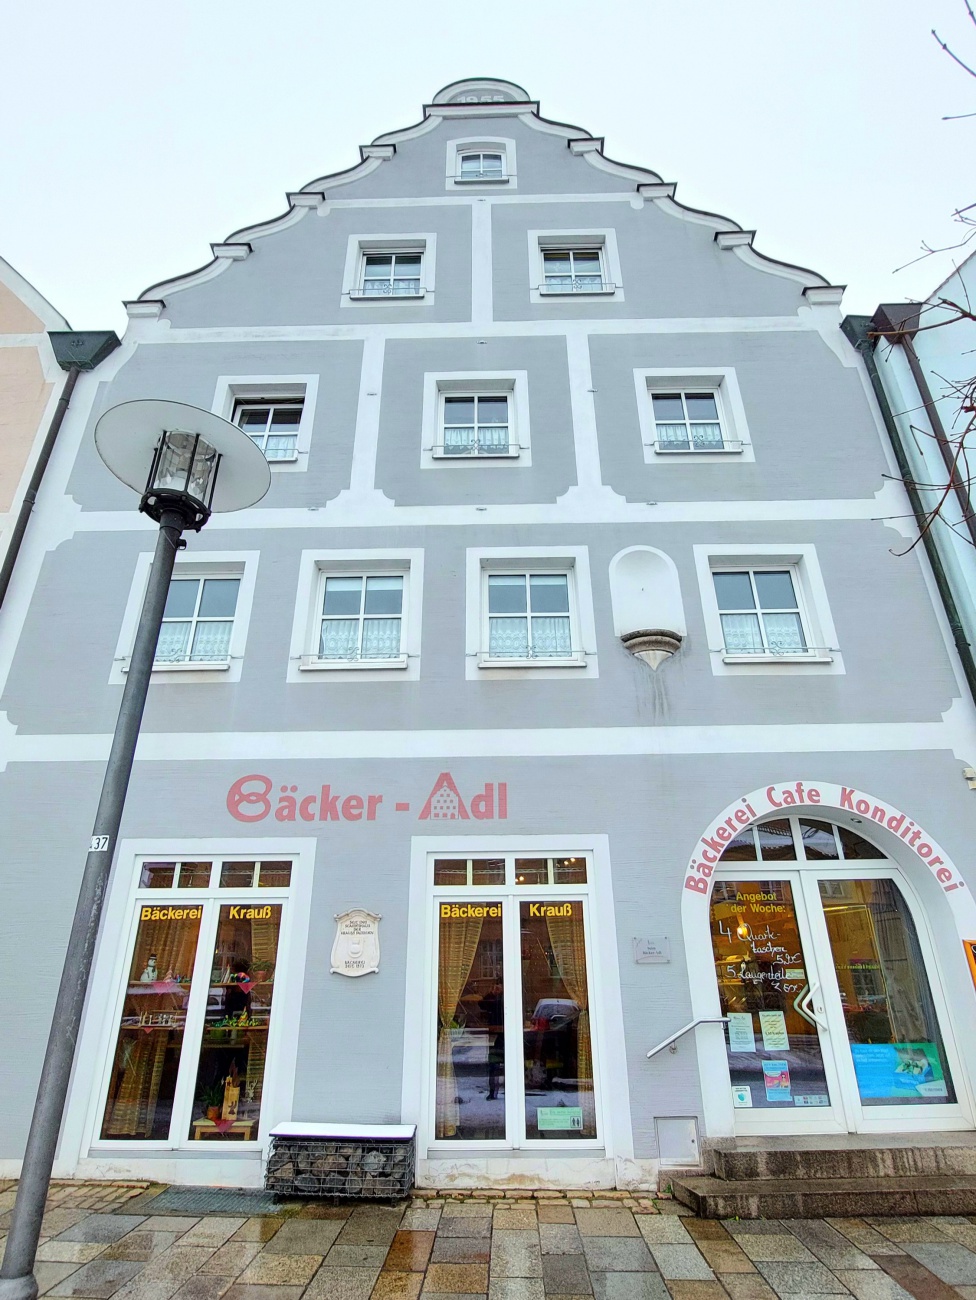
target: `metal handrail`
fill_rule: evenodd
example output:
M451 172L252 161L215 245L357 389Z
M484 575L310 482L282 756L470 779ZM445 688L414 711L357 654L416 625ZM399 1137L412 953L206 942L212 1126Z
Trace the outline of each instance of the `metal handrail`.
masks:
M674 1052L674 1045L678 1039L691 1030L702 1024L708 1024L719 1023L724 1024L728 1022L728 1017L719 1017L715 1018L699 1018L689 1023L667 1038L647 1053L647 1058L651 1058L668 1046Z

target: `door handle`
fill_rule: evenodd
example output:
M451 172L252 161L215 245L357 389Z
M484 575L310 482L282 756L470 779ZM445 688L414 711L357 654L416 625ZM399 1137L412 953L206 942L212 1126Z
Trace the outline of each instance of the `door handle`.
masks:
M822 1011L818 1012L814 1005L814 998L820 991L820 983L815 983L810 986L805 996L801 999L798 1009L817 1025L823 1032L828 1033L828 1025L822 1018Z

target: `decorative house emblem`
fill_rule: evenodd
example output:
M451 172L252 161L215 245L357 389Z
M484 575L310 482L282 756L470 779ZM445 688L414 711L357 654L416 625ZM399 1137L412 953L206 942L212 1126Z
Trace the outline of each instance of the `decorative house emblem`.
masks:
M437 820L469 819L469 814L458 789L450 773L441 773L419 816L420 820L432 819Z
M683 638L681 634L667 629L644 629L622 634L620 639L625 648L656 671L662 662L673 656L680 648Z
M331 972L353 977L378 972L380 955L378 931L379 915L358 908L336 915L337 931L331 954Z

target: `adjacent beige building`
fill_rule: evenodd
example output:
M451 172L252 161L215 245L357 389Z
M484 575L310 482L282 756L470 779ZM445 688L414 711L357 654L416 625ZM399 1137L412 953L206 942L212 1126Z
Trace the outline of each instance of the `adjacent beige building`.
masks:
M11 532L30 477L30 473L67 376L58 363L47 330L70 330L68 322L44 297L5 260L0 257L0 563L5 556Z

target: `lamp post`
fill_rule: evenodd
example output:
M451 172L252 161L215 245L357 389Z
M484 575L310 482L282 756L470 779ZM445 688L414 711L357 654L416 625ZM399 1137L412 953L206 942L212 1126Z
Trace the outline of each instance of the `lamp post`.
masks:
M214 511L227 512L250 507L262 498L270 487L270 471L262 451L235 425L195 407L169 401L145 400L124 403L103 413L95 429L95 444L102 461L121 481L141 494L139 509L159 524L159 533L93 829L67 949L0 1276L0 1300L34 1300L38 1293L33 1267L91 969L101 915L152 670L159 632L177 551L183 548L183 530L199 531Z

